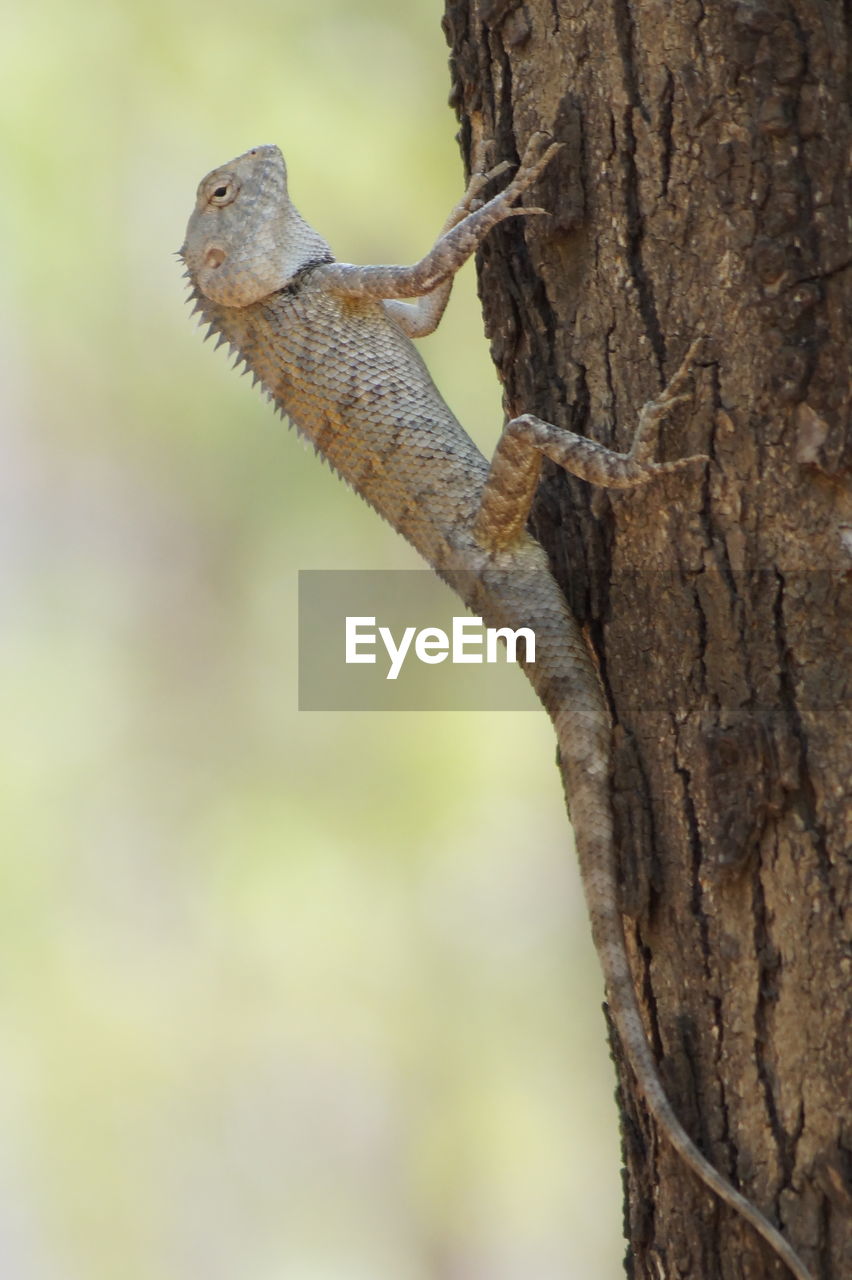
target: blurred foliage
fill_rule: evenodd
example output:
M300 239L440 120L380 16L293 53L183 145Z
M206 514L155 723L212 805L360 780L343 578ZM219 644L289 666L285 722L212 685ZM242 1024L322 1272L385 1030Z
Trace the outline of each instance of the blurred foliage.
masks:
M420 1280L543 1280L614 1273L619 1258L617 1148L596 976L545 715L299 715L295 687L295 580L298 567L408 567L414 555L318 462L192 329L175 257L200 176L256 142L279 141L289 161L294 199L346 260L412 261L427 248L461 189L438 0L402 7L389 0L245 0L236 12L197 1L39 0L5 13L0 104L5 196L0 205L0 451L0 693L4 710L0 740L0 1275L18 1280ZM468 266L441 332L423 346L443 391L487 451L501 416Z

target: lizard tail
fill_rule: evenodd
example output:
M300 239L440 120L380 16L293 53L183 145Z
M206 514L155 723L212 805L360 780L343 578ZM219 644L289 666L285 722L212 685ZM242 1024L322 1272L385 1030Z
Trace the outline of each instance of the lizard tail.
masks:
M597 800L587 779L580 787L572 786L574 769L565 760L565 746L560 742L564 783L571 797L571 816L576 825L576 839L595 945L602 962L609 1005L622 1045L649 1110L675 1150L706 1186L743 1218L762 1236L797 1280L814 1280L788 1242L766 1217L709 1162L683 1128L664 1090L642 1021L628 960L621 914L618 907L611 820L608 809L609 799L607 784L593 788L599 794Z
M567 677L565 662L548 664L546 640L538 662L527 671L554 723L559 743L560 766L572 821L595 945L603 970L609 1005L621 1042L643 1096L662 1133L701 1181L757 1231L798 1280L814 1280L811 1274L782 1235L753 1204L710 1163L684 1129L665 1092L643 1024L627 954L617 878L609 782L610 725L600 683L581 632L574 621L561 618L561 652L567 642L571 651Z

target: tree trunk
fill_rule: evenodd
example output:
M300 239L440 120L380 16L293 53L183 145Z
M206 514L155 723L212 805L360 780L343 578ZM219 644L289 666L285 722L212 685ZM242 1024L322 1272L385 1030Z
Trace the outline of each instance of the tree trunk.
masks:
M464 152L480 136L490 140L486 162L520 155L531 132L543 128L565 145L527 201L551 210L551 217L510 220L490 235L479 260L481 297L509 415L528 411L626 450L642 403L660 391L695 336L707 335L694 377L694 398L662 425L659 458L706 452L712 460L625 495L603 496L549 466L535 507L534 527L598 655L614 721L613 794L634 973L663 1080L683 1123L712 1161L768 1215L822 1280L852 1276L852 1082L849 921L852 704L852 434L849 429L850 251L848 228L850 9L839 0L611 0L446 0L445 22ZM638 1277L760 1277L786 1274L753 1232L713 1201L656 1133L614 1044L623 1112L629 1274Z

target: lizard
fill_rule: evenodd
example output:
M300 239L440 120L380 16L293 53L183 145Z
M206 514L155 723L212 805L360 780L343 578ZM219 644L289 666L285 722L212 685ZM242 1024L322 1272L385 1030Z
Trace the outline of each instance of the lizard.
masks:
M202 178L181 251L194 310L261 385L274 405L357 492L409 542L487 626L533 629L536 660L518 659L556 729L562 778L574 832L582 882L612 1018L636 1082L660 1131L707 1188L751 1225L798 1280L813 1280L810 1272L770 1220L709 1161L686 1132L666 1094L642 1019L625 940L609 788L611 722L601 680L583 632L550 571L545 551L526 528L544 457L598 487L628 489L709 459L699 455L661 463L653 460L660 424L676 405L691 398L686 390L701 338L692 343L663 391L641 409L630 449L624 454L525 412L505 424L490 465L446 405L411 340L434 331L443 315L455 273L496 225L509 218L541 215L547 211L520 202L561 146L545 133L532 134L514 177L487 201L481 195L510 165L474 171L463 198L450 214L432 249L417 264L359 266L336 261L326 240L303 218L289 198L287 166L277 145L259 145Z

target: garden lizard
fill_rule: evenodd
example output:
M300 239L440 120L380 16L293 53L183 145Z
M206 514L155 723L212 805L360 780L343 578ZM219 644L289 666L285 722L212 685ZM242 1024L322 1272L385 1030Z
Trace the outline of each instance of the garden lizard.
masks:
M625 455L526 413L506 423L490 466L445 404L410 340L435 330L447 301L453 276L496 223L545 211L517 204L560 147L541 133L532 137L513 179L491 200L480 199L486 184L510 167L506 163L474 176L431 251L414 266L356 266L335 261L328 244L298 213L288 194L286 165L277 146L258 146L203 178L181 250L196 310L255 376L277 406L353 488L404 536L487 626L533 629L536 639L535 662L520 662L556 728L562 776L575 833L582 880L612 1016L638 1085L661 1131L702 1182L753 1226L799 1280L812 1278L787 1241L759 1210L712 1166L685 1131L668 1100L646 1035L629 965L621 912L610 800L610 721L601 683L584 637L549 569L544 550L526 528L544 456L592 484L625 489L707 459L688 458L662 464L651 460L660 422L686 395L696 342L664 390L641 410L631 449Z

